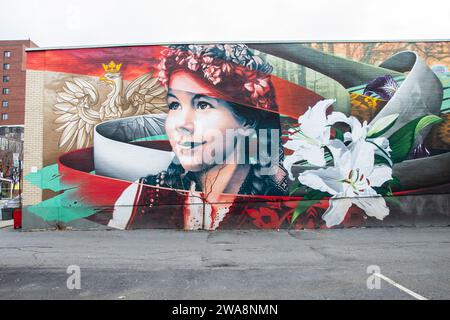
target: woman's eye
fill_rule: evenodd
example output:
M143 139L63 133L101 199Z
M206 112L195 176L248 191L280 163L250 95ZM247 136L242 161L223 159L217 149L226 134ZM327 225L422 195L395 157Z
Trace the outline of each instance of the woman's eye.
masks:
M169 110L175 110L179 108L180 104L177 102L173 102L169 103L169 107L168 105Z
M212 108L212 105L210 103L204 102L198 102L197 107L197 109L203 110L207 109Z

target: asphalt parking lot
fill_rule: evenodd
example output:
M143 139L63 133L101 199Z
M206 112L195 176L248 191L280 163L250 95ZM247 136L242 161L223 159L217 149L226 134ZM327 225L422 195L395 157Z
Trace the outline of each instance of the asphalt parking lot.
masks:
M190 232L167 230L105 231L65 231L21 232L8 227L0 229L0 299L422 299L450 299L450 227L418 228L375 228L307 231L244 231Z

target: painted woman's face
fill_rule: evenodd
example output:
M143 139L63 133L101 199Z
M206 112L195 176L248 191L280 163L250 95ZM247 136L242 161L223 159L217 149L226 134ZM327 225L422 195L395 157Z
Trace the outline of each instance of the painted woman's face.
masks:
M173 150L184 169L188 171L197 172L205 169L213 164L208 159L208 155L216 156L218 152L226 157L231 154L234 148L234 142L225 142L226 132L227 129L235 129L244 128L232 113L230 109L230 105L224 100L212 98L208 96L209 88L200 81L186 73L177 73L171 76L167 101L169 109L168 115L166 121L165 128Z

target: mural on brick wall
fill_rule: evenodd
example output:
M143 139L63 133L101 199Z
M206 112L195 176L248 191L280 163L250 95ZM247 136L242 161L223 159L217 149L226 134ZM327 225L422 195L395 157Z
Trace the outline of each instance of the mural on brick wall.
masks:
M36 51L29 53L27 70L44 74L44 168L25 177L28 181L44 190L45 201L27 208L27 212L51 223L65 224L82 218L116 229L165 228L214 230L228 228L331 228L405 223L423 218L445 218L449 213L450 109L450 47L448 42L424 43L234 44L143 46Z

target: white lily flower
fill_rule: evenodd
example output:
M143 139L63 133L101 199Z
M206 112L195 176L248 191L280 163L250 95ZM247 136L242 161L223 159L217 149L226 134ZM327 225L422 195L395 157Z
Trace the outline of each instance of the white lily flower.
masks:
M326 162L325 160L323 147L329 144L330 138L330 127L327 120L326 111L335 101L334 99L328 99L317 102L313 107L309 107L305 113L298 118L299 127L289 129L289 139L284 145L284 147L294 151L294 153L285 157L283 164L286 169L289 173L289 177L294 180L291 170L293 164L299 161L304 160L308 161L309 164L317 166L325 166Z
M333 112L328 118L329 125L332 125L338 122L342 122L348 124L351 130L344 133L344 142L356 142L360 140L363 140L371 143L375 153L385 158L392 166L392 161L390 157L390 152L392 151L389 145L389 140L385 137L380 136L372 138L371 136L384 129L391 124L398 118L398 114L394 114L380 119L376 122L368 125L367 120L362 123L355 117L353 116L346 117L343 113L337 112Z
M358 140L351 144L349 149L341 140L332 140L328 146L333 156L334 162L334 166L315 170L308 170L300 174L298 178L301 183L314 189L331 194L330 205L322 218L326 221L326 225L329 227L340 224L343 221L348 210L353 203L363 210L367 215L381 220L390 213L384 199L372 188L381 186L385 182L392 179L392 169L386 165L374 165L374 150L371 144L363 140Z

